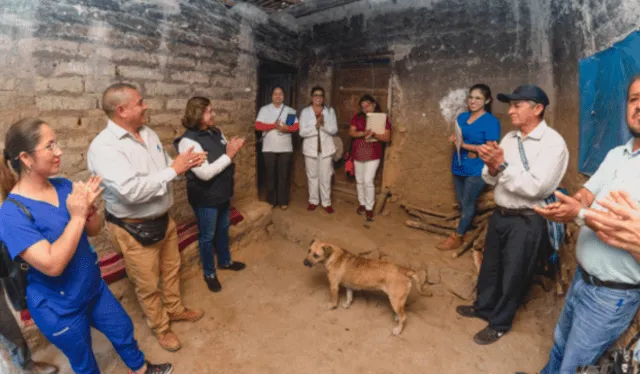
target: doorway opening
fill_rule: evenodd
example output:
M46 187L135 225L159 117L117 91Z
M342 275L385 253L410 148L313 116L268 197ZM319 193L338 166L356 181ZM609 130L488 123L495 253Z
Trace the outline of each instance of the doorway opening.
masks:
M332 94L332 104L336 112L339 130L338 135L342 141L345 153L350 151L351 139L349 135L349 129L352 117L360 111L359 104L360 98L366 94L372 95L379 104L382 111L390 115L390 59L378 59L376 60L368 60L334 65L333 87ZM353 195L356 195L355 178L347 177L343 165L335 169L333 190ZM379 193L381 187L386 147L383 147L383 155L375 177L376 193Z
M272 103L271 92L275 86L282 86L285 91L285 97L284 104L292 108L296 108L295 95L297 69L291 66L278 62L265 60L261 60L258 69L258 86L256 102L256 115L262 106ZM262 132L255 131L256 139L255 145L256 157L256 178L259 200L266 200L265 169L262 151ZM297 136L293 136L294 150L299 148L299 145L295 143L300 141Z

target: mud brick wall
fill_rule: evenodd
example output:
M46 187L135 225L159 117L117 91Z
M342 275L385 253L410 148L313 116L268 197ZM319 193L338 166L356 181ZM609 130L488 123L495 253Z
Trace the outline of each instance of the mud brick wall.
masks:
M253 131L246 132L246 128L254 122L258 57L265 57L295 65L298 57L296 32L286 18L268 18L265 13L249 6L240 6L229 9L216 1L204 0L136 0L126 1L60 0L55 2L31 0L4 0L0 22L0 133L4 134L11 124L24 116L37 116L43 118L56 130L60 144L64 152L61 175L77 180L86 178L86 151L91 140L105 127L107 119L100 108L101 94L109 84L119 81L131 82L138 86L150 108L148 112L150 126L157 132L170 154L175 155L172 140L183 131L179 121L189 96L200 95L212 98L218 125L227 136L249 136L244 150L237 156L235 199L257 199L254 138ZM192 213L186 202L184 181L175 181L174 186L175 201L173 213L179 222L190 219ZM99 252L109 249L104 236L94 242ZM4 148L4 136L0 136L0 148Z
M509 92L518 85L529 82L538 83L548 94L552 104L546 115L547 121L564 135L570 148L571 161L565 184L574 189L581 181L577 171L578 139L578 98L577 69L578 59L607 47L613 42L626 36L640 25L637 19L638 4L635 0L579 1L554 0L526 1L493 0L408 1L404 2L367 0L356 2L299 18L303 48L300 95L307 98L307 88L317 83L331 87L331 69L338 62L364 60L371 57L386 57L390 59L392 78L391 87L393 138L385 162L383 182L402 198L425 207L449 207L454 198L450 169L452 149L446 140L451 130L440 112L439 101L453 89L467 87L480 81L489 84L494 93ZM504 134L512 129L504 104L494 101L494 112L501 121Z

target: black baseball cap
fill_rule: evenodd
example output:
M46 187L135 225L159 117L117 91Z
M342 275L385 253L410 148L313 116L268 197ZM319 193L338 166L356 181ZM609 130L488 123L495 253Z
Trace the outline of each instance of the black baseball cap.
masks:
M521 85L514 90L512 94L506 94L500 93L497 95L497 99L502 102L506 102L507 103L511 101L522 100L529 100L541 104L545 107L549 105L549 100L547 94L539 87L535 85Z

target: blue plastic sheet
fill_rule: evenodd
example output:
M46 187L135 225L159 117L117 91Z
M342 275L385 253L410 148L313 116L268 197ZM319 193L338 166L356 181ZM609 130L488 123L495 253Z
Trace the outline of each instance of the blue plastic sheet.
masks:
M640 73L640 31L636 31L623 40L615 44L611 47L590 57L579 60L580 110L579 171L590 176L595 172L609 151L617 146L626 143L631 137L626 121L626 109L627 89L631 78Z

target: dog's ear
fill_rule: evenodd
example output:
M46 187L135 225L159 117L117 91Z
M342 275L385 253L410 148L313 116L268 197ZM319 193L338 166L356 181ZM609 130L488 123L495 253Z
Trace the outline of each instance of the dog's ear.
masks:
M314 243L316 239L315 238L313 239L312 240L310 244L311 247Z
M333 250L332 246L328 245L323 245L325 246L322 246L323 251L326 257L330 256Z

